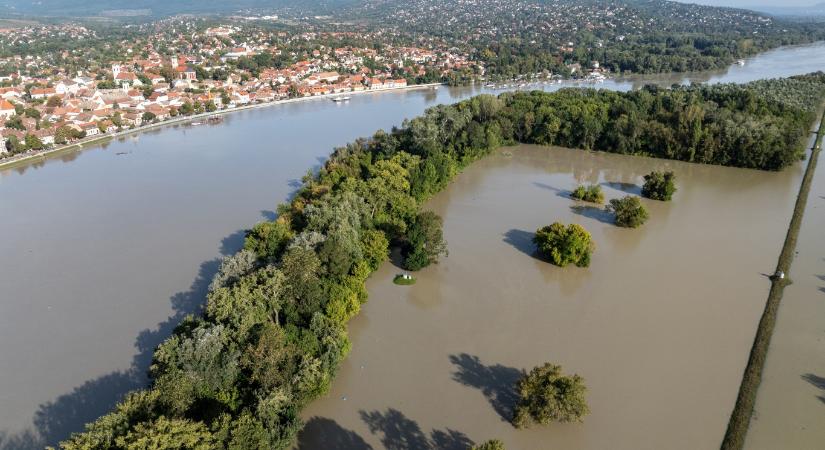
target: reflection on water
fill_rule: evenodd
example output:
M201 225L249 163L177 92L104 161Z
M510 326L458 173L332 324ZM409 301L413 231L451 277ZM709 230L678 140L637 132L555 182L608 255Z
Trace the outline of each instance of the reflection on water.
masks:
M162 127L0 172L0 283L4 290L0 310L0 443L14 449L56 442L113 404L125 391L144 382L145 360L182 311L199 307L201 279L208 278L217 258L238 249L243 229L270 216L279 201L286 200L307 168L317 167L332 148L381 128L388 129L438 103L449 103L489 90L479 86L374 93L354 96L345 106L324 99L232 113L218 125ZM514 189L542 199L533 205L544 223L555 213L599 228L600 254L647 255L649 231L664 225L646 224L647 233L630 234L571 211L567 199L542 188L540 184L568 191L577 182L637 183L642 170L633 162L620 158L593 165L594 155L579 151L554 161L527 153L516 158L494 157L479 164L506 165L509 160L522 171L489 190L485 178L461 177L467 187L450 190L439 197L451 207L440 211L454 229L448 232L451 256L426 274L423 285L411 290L375 291L374 297L411 308L419 317L417 334L398 334L391 328L367 336L358 329L382 329L401 316L359 317L352 336L360 343L366 339L388 346L419 340L422 349L440 348L446 338L437 327L452 326L447 337L463 336L451 353L433 355L435 366L446 365L442 373L450 373L449 354L477 354L485 364L499 363L510 350L487 357L469 337L519 328L519 316L502 315L495 307L510 303L528 322L536 313L520 293L531 292L531 283L550 287L533 298L563 308L564 317L583 318L602 307L591 286L604 277L591 270L557 270L525 254L524 236L510 236L514 243L506 242L509 229L528 233L538 226L516 209L508 212L524 220L490 228L482 243L461 240L459 230L480 225L498 213L471 210L472 203L496 200ZM825 46L818 44L769 52L722 73L703 75L712 81L739 81L820 70L825 62ZM435 415L414 404L410 409L396 405L398 410L421 423L421 431L455 429L469 433L476 428L454 428L448 417L464 415L446 410ZM762 173L739 171L732 191L759 192L766 188ZM490 246L496 254L480 253L497 271L480 275L473 264L452 264L464 255ZM785 223L782 199L767 208L753 208L753 219ZM673 83L669 77L609 81L595 86L611 89L632 89L647 81ZM480 309L471 323L461 321L464 298L476 300ZM332 434L346 440L348 428L380 448L372 433L341 422L344 429ZM497 288L450 283L468 279L495 280ZM655 212L657 220L680 221L666 206ZM524 368L553 355L526 358L509 362ZM704 170L679 164L682 177L701 176ZM387 415L387 404L375 404L362 410ZM191 305L180 307L179 293L190 293ZM759 231L744 227L738 232L757 239ZM483 400L469 417L487 414ZM504 215L518 202L496 205ZM551 91L566 84L530 86ZM521 272L502 277L514 263ZM685 199L695 194L688 190L679 193ZM606 187L607 195L623 195ZM387 265L386 277L397 271ZM719 209L719 215L726 218L728 209ZM560 314L555 308L541 314ZM774 194L783 196L784 184Z
M417 420L418 431L456 429L476 442L500 437L509 448L634 449L643 448L716 449L726 426L768 285L761 272L769 271L780 248L801 174L800 166L780 174L555 148L524 146L503 150L468 169L426 206L442 215L450 256L419 273L416 285L402 288L391 283L397 268L385 264L368 282L370 301L350 326L353 348L328 397L311 404L305 417L330 420L359 436L376 449L387 445L363 416L363 411L401 411ZM513 382L521 372L549 360L585 377L592 414L582 423L516 430L508 423L514 402ZM643 201L652 218L638 230L617 228L601 210L573 201L567 194L581 182L602 184L607 200L638 192L644 174L662 169L675 170L679 186L673 202ZM531 240L535 229L555 221L580 223L592 233L597 247L590 268L557 268L538 258ZM300 449L321 449L310 442L301 442Z

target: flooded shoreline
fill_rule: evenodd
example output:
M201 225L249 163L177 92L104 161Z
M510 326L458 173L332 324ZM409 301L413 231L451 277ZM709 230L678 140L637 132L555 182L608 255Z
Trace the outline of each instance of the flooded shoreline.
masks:
M304 415L309 431L301 439L299 449L324 448L326 435L348 430L374 448L392 448L399 422L416 432L423 448L440 448L437 436L452 435L459 442L500 438L509 448L691 448L717 448L725 429L769 282L763 274L770 271L782 242L801 173L800 169L770 173L554 148L523 146L474 164L426 206L443 215L451 255L438 265L423 271L411 288L392 285L391 278L399 269L386 264L368 282L370 301L350 326L353 350L327 397L309 406ZM547 361L555 362L585 378L591 411L584 423L515 430L507 421L514 399L512 384L522 371ZM637 192L642 174L664 168L676 171L680 188L671 204L644 200L652 219L638 230L616 228L603 212L579 208L566 194L579 183L600 183L609 199ZM592 233L597 246L590 269L557 268L535 258L530 239L536 228L555 221L580 223Z
M825 243L820 232L825 224L825 175L820 154L819 166L815 172L799 233L793 265L790 272L791 284L785 287L772 339L767 354L763 376L757 395L749 431L745 443L745 449L816 448L825 442L825 429L821 426L825 418L825 360L822 355L825 348L825 330L822 325L825 313Z

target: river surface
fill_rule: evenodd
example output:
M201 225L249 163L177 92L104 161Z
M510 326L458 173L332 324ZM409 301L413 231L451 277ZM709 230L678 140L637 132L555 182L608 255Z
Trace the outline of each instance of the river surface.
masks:
M381 128L388 129L438 103L450 103L483 92L499 92L474 87L413 90L355 95L347 105L318 100L244 111L228 115L222 124L196 127L170 126L13 169L0 171L0 386L0 448L16 449L41 448L44 443L54 443L106 411L127 391L142 386L153 348L166 337L184 314L198 310L220 257L240 249L243 231L258 221L271 218L276 205L288 198L307 169L319 166L333 148ZM774 50L749 60L745 66L713 73L612 80L596 86L623 91L641 86L647 80L664 84L693 81L742 82L760 78L804 73L825 68L825 43ZM754 173L753 177L769 179L783 201L770 204L759 227L787 223L785 193L795 192L797 169L779 175ZM558 352L534 359L526 349L523 359L508 362L525 368L552 358L592 379L592 366L564 361ZM551 283L552 289L594 289L585 272L571 272ZM470 338L511 327L492 320L466 329L450 328L450 333ZM429 339L433 319L450 322L434 296L433 317L419 323L421 339ZM729 354L738 361L734 372L744 366L740 335L719 344L737 348ZM657 227L654 221L646 232L615 239L615 245L634 249L636 240ZM389 326L404 316L377 318L368 305L354 332L370 317ZM468 403L467 415L486 414L483 399ZM453 262L461 257L460 242L449 229ZM752 333L756 322L752 315L741 318L742 334ZM753 250L778 255L774 237L765 235L766 247ZM399 379L380 380L400 392L413 392ZM733 216L754 211L744 203L720 214ZM516 228L529 217L514 217L513 228L530 233L531 227ZM508 363L491 353L481 363ZM611 358L611 352L600 350L589 358ZM747 288L768 292L759 280ZM754 260L762 270L771 270L768 261ZM378 289L370 306L383 304ZM567 84L537 86L552 91ZM620 372L625 365L617 360L613 371ZM653 358L643 363L653 368L657 361ZM501 245L501 236L487 243ZM451 225L456 213L446 214ZM750 300L761 304L765 295ZM391 333L373 339L392 339ZM472 346L454 351L473 352ZM640 422L635 431L649 428ZM734 388L724 391L732 399ZM685 385L684 377L672 382ZM587 302L570 301L579 307ZM415 289L426 289L426 281Z

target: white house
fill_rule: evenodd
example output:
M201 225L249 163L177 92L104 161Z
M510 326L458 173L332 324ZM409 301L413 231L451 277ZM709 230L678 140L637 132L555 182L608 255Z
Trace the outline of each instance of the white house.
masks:
M0 102L0 118L7 119L15 114L15 109L13 104L3 98Z

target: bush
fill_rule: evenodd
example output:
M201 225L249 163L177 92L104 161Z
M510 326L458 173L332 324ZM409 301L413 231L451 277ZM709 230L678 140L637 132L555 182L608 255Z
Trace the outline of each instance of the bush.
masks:
M518 428L524 428L533 423L544 425L554 422L567 422L582 421L583 416L590 412L585 399L586 388L581 377L575 374L571 376L562 375L560 366L549 363L535 368L518 381L517 388L519 399L513 420L513 424Z
M505 450L503 442L497 439L493 439L487 441L483 443L472 447L470 450Z
M642 196L655 200L670 201L676 190L675 181L675 176L672 171L662 172L653 171L649 174L644 176L645 181L642 190Z
M581 226L577 224L564 225L557 222L537 230L533 240L542 256L550 260L553 264L563 267L570 263L580 267L586 267L590 264L591 254L595 247L590 234Z
M406 244L403 251L404 261L404 268L408 270L415 271L419 270L433 263L436 263L439 256L443 254L447 255L446 243L443 239L442 224L443 222L440 216L430 211L426 211L419 214L407 230L406 239Z
M611 199L607 209L615 214L615 223L617 226L635 228L643 224L649 217L647 212L638 197L626 196L621 199Z
M575 199L587 202L602 204L604 201L604 196L600 186L598 185L590 185L588 186L580 185L571 193L571 197Z

